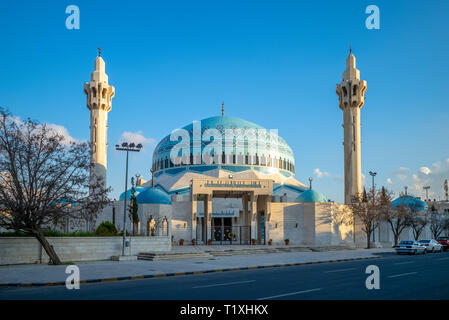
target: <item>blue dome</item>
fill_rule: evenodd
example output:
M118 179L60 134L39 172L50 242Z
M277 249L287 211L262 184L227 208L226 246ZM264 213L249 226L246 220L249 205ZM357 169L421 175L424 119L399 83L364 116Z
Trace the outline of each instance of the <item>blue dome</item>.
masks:
M145 189L145 188L138 186L135 187L135 192L136 196ZM126 193L127 195L127 200L130 200L131 194L131 189L128 189ZM125 192L124 192L119 196L119 200L125 200Z
M150 187L141 192L136 198L138 204L164 204L171 205L171 200L168 194L162 190L156 187Z
M311 189L305 191L301 194L295 199L295 202L328 202L328 199L321 193L315 190Z
M403 206L411 208L409 209L423 210L427 210L428 206L425 202L415 197L409 195L406 195L399 197L393 201L392 202L392 206L396 208L402 205Z
M201 138L207 129L217 130L222 137L222 145L217 147L209 148L209 155L213 157L215 154L217 164L248 166L255 165L275 167L289 172L294 173L294 159L292 150L285 140L266 129L256 124L236 117L219 116L204 119L198 122L198 128L201 128ZM174 164L178 163L190 170L185 164L205 165L202 161L200 164L201 155L206 147L213 141L195 141L195 148L201 146L201 151L194 149L193 129L194 129L193 123L182 128L190 134L190 149L187 153L183 155L180 150L177 155L178 159L170 159L172 148L179 143L183 143L180 136L176 141L171 141L169 135L162 139L155 148L153 155L153 167L155 171L164 170L175 166ZM226 140L226 130L234 133L239 138ZM247 135L243 136L247 129L256 129L256 136ZM265 150L264 146L270 146L270 150Z

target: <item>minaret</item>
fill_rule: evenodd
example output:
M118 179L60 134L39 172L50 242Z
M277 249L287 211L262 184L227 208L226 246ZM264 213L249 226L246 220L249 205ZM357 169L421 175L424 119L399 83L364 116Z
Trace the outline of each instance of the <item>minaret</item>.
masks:
M361 149L360 126L360 110L364 104L365 100L364 95L367 88L367 82L364 80L360 80L360 72L356 67L356 60L350 48L350 52L346 62L346 69L343 74L343 79L341 83L336 85L336 92L339 97L339 107L343 110L344 130L344 161L345 193L345 204L351 204L352 197L362 192L361 185Z
M84 83L84 92L87 97L87 107L90 111L90 138L91 158L90 160L93 165L90 172L91 178L91 185L95 182L92 180L96 177L101 177L106 187L107 153L107 123L108 113L111 109L111 100L115 95L115 91L114 87L108 84L108 77L105 71L105 63L101 56L101 49L100 47L98 56L95 60L94 70L91 75L91 79L89 83Z

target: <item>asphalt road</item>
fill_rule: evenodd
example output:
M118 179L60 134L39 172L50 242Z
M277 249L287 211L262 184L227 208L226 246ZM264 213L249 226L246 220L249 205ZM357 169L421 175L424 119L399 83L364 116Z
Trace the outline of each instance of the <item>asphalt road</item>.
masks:
M0 300L11 299L172 299L200 300L205 299L239 300L291 299L449 299L449 253L435 253L423 255L410 256L391 254L383 254L382 258L367 260L288 267L250 270L135 280L101 283L83 284L79 290L69 290L62 286L54 287L0 288ZM365 273L368 265L377 265L380 271L380 289L368 290L365 285L366 278L370 275Z

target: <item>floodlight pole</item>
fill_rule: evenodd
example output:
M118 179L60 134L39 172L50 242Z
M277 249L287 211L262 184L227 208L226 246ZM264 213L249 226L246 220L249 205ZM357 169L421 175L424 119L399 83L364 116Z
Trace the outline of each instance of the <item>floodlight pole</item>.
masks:
M123 230L122 256L125 256L126 236L126 218L127 200L128 194L127 196L127 191L128 169L128 165L129 151L135 152L139 152L143 145L139 144L136 147L134 143L129 144L125 142L126 143L122 143L122 146L116 145L116 150L121 151L126 151L126 161L125 182L125 191L124 196L125 194L124 205Z
M372 194L373 200L373 210L374 208L374 202L375 194L375 190L374 177L378 174L375 172L369 171L369 173L372 177L372 188L373 196ZM373 218L373 245L375 242L375 230L374 226L375 222Z

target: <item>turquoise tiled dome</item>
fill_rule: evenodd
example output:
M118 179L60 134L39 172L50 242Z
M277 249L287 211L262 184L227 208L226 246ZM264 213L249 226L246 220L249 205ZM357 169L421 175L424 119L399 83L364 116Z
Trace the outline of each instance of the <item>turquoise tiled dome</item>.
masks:
M201 137L207 129L217 130L222 137L222 145L210 150L210 156L216 155L218 163L224 165L255 166L269 166L277 168L286 172L294 173L294 160L293 153L289 145L280 136L275 136L268 130L256 124L236 117L219 116L204 119L199 122L198 127L201 128ZM154 151L153 156L153 168L156 172L170 168L175 167L173 159L170 162L170 153L174 146L181 142L181 138L175 141L170 141L170 134L159 142ZM188 132L190 136L190 152L184 155L185 162L190 165L180 164L188 170L194 170L198 165L203 166L211 166L217 163L209 164L199 163L196 159L200 158L205 148L211 141L207 141L198 142L198 146L201 145L201 150L194 150L193 131L194 128L193 123L181 128ZM249 129L257 129L257 136L245 137L241 137L242 132ZM241 138L226 141L226 130L233 130L234 133ZM271 149L269 152L262 146L270 146ZM182 159L183 155L179 152L177 156ZM272 150L277 149L276 155Z
M139 193L139 194L136 198L138 204L164 204L171 205L171 200L168 194L162 190L156 187L150 187Z
M400 197L399 197L392 201L392 206L396 208L402 205L403 206L411 208L409 209L423 210L427 210L428 206L425 202L415 197L409 195L405 195Z
M295 199L295 202L328 202L328 199L321 193L315 190L311 189L305 191L301 194Z
M145 189L145 188L138 186L137 187L133 187L135 188L135 192L136 196ZM131 189L128 189L126 193L127 195L127 200L130 200L131 194ZM125 192L124 192L120 194L119 199L120 200L125 200Z

